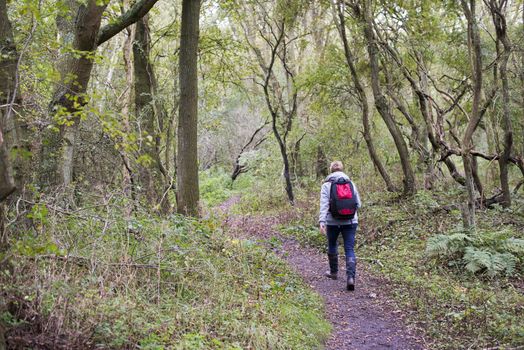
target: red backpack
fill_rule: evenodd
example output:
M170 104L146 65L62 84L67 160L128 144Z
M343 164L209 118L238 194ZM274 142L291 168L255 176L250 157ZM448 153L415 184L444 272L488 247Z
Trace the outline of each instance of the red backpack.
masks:
M342 177L337 180L330 180L331 184L330 194L329 209L333 217L333 218L341 220L349 220L353 219L357 210L357 200L355 194L354 187L351 181Z

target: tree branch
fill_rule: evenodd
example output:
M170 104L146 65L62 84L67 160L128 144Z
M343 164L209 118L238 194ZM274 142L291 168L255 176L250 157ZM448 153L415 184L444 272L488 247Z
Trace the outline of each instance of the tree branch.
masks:
M117 19L106 25L100 29L96 44L98 46L110 39L124 29L130 25L134 24L148 13L158 0L140 0L133 5L128 11L123 14Z

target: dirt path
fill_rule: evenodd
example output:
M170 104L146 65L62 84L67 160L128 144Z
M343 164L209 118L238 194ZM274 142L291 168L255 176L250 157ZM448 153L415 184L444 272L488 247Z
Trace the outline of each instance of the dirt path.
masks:
M276 231L275 226L284 220L277 217L258 217L238 216L227 214L235 199L223 203L220 209L226 214L226 224L231 234L239 237L264 241L276 237L282 242L282 246L276 249L276 253L286 260L303 278L305 282L324 298L326 307L326 316L333 326L333 332L326 345L327 350L359 349L422 349L426 348L422 339L414 330L407 327L403 320L404 312L395 308L395 304L387 295L387 288L384 288L384 281L374 277L366 270L361 262L357 266L356 290L352 293L345 290L345 274L343 256L340 257L340 264L339 279L335 281L323 276L323 272L328 269L327 258L316 250L302 247L292 239L284 237Z

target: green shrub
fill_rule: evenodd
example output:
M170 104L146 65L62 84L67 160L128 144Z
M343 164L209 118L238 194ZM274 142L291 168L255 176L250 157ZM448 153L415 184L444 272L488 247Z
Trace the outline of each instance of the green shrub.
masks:
M208 207L212 207L218 205L231 197L232 193L231 186L231 179L227 173L220 169L214 169L200 172L199 177L200 194L202 202Z

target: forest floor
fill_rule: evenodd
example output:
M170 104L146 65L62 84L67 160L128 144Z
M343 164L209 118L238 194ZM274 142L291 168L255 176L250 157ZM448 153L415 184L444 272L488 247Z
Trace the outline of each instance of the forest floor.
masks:
M289 264L304 280L312 288L325 300L325 315L332 325L332 333L326 344L326 349L423 349L427 347L421 332L414 327L406 324L404 311L389 296L388 286L385 280L372 275L363 262L358 262L355 292L348 292L345 288L345 272L342 254L339 263L339 280L332 280L322 275L328 269L327 258L316 249L302 245L296 240L280 233L276 227L285 223L285 216L253 216L232 214L230 209L239 199L234 197L220 205L219 209L224 214L225 226L230 234L239 238L259 241L269 247Z

